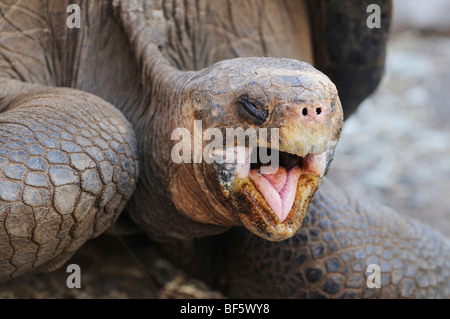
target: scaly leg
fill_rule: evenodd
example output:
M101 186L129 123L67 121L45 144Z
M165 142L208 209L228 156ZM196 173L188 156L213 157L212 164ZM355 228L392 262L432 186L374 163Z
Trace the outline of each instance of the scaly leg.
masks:
M98 236L115 221L134 191L138 173L137 150L134 132L130 125L120 112L107 102L93 95L69 88L40 89L33 86L28 94L18 89L15 96L2 94L2 109L7 108L0 116L0 281L34 271L50 271L62 265L88 239Z

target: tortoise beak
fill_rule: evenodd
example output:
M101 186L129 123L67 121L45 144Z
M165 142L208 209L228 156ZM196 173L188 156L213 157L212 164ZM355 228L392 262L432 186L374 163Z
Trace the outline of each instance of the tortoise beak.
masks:
M294 235L296 231L300 228L314 194L319 187L334 152L335 144L320 154L307 154L302 157L285 152L280 152L280 165L267 173L263 169L268 167L261 166L257 163L252 163L248 169L248 173L244 175L241 168L230 192L237 213L242 224L249 230L259 236L271 241L278 241L286 239Z

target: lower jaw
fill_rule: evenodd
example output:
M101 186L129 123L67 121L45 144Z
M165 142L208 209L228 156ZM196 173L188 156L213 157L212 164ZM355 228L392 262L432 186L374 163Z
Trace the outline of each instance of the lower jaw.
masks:
M310 203L313 199L314 194L320 185L322 179L318 176L314 174L302 174L299 178L294 203L287 217L282 221L278 218L271 208L266 202L264 198L256 189L252 181L248 178L236 181L235 190L236 203L239 203L238 214L241 221L244 226L253 233L270 241L279 241L284 240L294 235L301 226L305 217Z

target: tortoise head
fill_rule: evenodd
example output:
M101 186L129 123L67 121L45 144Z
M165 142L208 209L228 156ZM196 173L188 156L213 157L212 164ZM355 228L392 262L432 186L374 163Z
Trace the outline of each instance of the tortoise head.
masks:
M183 172L196 180L195 190L190 182L181 182L179 177L171 184L172 198L177 210L197 222L227 226L242 225L257 235L273 241L286 239L294 234L301 225L309 204L332 160L335 147L339 138L343 122L343 113L335 85L323 74L306 63L288 59L260 58L240 58L220 62L199 72L185 85L181 113L178 124L193 134L187 142L178 142L172 149L172 159L176 162L183 162ZM200 205L198 201L208 201L209 205Z

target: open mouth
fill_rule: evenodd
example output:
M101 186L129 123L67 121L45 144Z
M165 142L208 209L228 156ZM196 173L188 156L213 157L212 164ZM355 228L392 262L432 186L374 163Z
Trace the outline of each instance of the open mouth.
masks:
M249 161L242 165L236 175L234 190L237 200L240 204L239 215L241 221L245 226L259 235L270 240L280 240L285 239L293 235L301 225L313 196L326 172L329 152L333 147L320 154L308 154L301 156L282 151L278 151L277 161L273 163L263 163L258 156L251 157L250 154L260 154L261 150L265 155L272 150L257 147L247 151Z
M278 218L280 222L283 222L286 218L291 210L294 203L299 179L302 173L303 159L299 156L283 152L280 152L279 157L279 165L271 167L268 165L263 165L260 161L251 164L249 176L255 187L263 197L273 212ZM264 172L264 169L268 170L270 172ZM258 151L259 149L254 150Z
M250 166L249 176L255 187L257 189L273 212L278 218L280 222L285 221L292 209L297 193L299 181L302 175L315 175L319 177L324 174L326 166L326 154L308 154L304 157L299 156L285 152L279 152L279 161L278 165L263 165L257 156L258 161ZM253 151L259 153L261 149L257 148ZM265 152L271 152L266 150Z

